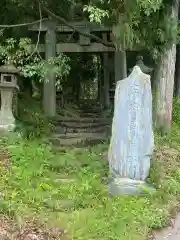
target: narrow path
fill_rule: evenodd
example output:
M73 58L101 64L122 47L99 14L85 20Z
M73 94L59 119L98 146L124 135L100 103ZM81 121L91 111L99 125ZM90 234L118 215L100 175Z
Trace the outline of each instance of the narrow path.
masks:
M155 233L154 240L180 240L180 215L173 221L173 225L172 226L160 231L156 231Z

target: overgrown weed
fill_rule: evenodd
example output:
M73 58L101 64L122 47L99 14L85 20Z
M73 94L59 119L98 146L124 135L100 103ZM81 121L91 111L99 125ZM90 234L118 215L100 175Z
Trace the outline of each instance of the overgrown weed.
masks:
M127 240L131 239L136 240L144 240L151 229L164 227L167 223L171 213L179 204L180 196L180 142L179 115L174 113L173 133L169 136L161 137L156 134L156 150L154 154L153 163L148 181L156 187L157 191L155 195L149 195L145 197L125 197L109 198L107 190L107 186L102 183L103 177L108 175L107 152L108 145L100 145L96 147L81 150L77 149L54 153L49 145L36 140L25 140L21 137L12 139L4 139L1 143L1 149L7 148L10 161L8 170L2 164L0 173L1 177L0 185L1 193L0 209L2 214L7 214L16 219L20 218L24 220L30 217L36 218L67 230L71 239L84 240L98 239L109 240Z

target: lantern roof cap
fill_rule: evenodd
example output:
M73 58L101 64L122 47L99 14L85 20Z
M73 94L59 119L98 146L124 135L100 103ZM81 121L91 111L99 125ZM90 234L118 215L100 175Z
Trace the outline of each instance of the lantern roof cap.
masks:
M145 65L143 61L143 56L139 55L138 55L136 59L137 63L136 61L136 66L139 66L142 72L149 74L150 73L153 71L153 68L151 68Z
M20 69L15 67L13 63L11 62L8 63L2 66L0 66L0 73L6 73L15 74L20 72Z

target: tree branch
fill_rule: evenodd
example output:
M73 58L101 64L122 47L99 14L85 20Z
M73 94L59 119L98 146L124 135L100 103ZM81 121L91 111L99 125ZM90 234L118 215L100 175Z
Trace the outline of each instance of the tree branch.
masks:
M41 56L38 51L38 47L40 40L41 31L42 25L42 15L41 4L42 3L38 2L39 8L39 18L40 16L39 29L38 36L36 45L34 50L28 58L28 60L33 56L36 51L41 59Z
M0 28L8 28L21 27L26 26L33 25L37 23L39 23L45 20L48 20L48 18L43 18L45 19L41 19L33 22L25 23L10 25L0 25Z
M48 9L46 6L42 5L42 7L46 13L47 13L52 17L63 23L70 28L77 32L81 35L86 36L84 37L88 37L95 40L100 43L104 45L104 46L111 47L115 48L114 44L109 42L105 41L93 34L82 31L77 28L73 25L71 24L62 17L58 16Z

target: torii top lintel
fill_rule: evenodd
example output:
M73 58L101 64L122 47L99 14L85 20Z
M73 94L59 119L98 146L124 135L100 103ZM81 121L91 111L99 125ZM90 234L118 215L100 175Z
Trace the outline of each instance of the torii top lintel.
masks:
M70 33L74 31L73 29L63 24L58 24L60 23L56 21L44 20L40 23L42 24L38 23L37 23L29 27L29 30L34 31L42 31L46 32L50 25L55 27L55 29L57 32L66 33ZM109 32L111 31L111 27L106 26L93 23L86 21L76 21L72 22L68 22L72 25L77 29L81 30L83 29L87 29L91 32Z

